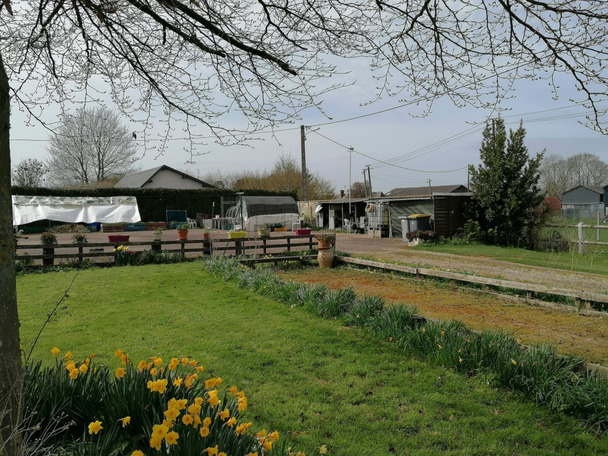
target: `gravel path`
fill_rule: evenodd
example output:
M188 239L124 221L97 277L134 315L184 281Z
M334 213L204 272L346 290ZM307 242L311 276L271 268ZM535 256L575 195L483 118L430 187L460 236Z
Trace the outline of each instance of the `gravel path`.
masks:
M473 275L520 282L538 284L549 287L608 294L608 277L603 275L516 264L509 262L479 257L472 257L417 250L406 246L401 239L373 238L355 234L338 234L336 241L336 250L389 262L397 261L414 267L429 268L435 268Z

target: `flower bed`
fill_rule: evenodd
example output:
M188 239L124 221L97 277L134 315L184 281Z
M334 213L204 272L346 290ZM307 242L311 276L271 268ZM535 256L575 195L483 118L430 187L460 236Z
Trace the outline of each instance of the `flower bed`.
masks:
M108 235L108 238L109 242L115 243L116 242L129 242L130 235Z

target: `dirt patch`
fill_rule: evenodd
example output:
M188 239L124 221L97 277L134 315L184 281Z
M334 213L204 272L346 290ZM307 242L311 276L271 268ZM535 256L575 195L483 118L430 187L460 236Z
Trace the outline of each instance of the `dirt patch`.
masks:
M397 275L357 270L342 267L334 269L309 268L294 270L287 270L280 273L285 280L310 283L325 283L331 288L352 287L358 294L382 296L389 303L405 303L415 305L420 315L435 319L448 320L453 319L461 321L471 328L478 330L503 329L514 334L524 344L545 343L556 347L560 353L583 356L589 362L608 364L608 316L584 316L557 310L533 307L525 303L522 298L508 299L499 297L483 292L464 289L453 284L445 284Z

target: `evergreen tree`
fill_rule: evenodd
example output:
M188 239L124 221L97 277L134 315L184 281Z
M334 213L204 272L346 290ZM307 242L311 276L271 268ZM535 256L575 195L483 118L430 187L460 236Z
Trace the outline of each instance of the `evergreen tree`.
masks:
M507 137L504 120L499 118L487 123L483 133L483 139L480 151L481 164L477 168L470 165L470 186L473 193L472 199L475 217L486 239L501 244L512 245L526 240L525 228L536 216L536 210L543 199L538 184L540 176L539 170L543 153L538 154L535 158L531 158L524 143L525 132L522 123L516 131L510 130Z

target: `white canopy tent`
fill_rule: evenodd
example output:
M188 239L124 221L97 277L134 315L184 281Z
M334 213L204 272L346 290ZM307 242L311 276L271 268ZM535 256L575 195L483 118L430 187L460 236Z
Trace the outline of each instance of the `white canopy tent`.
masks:
M13 225L18 226L41 220L50 220L71 223L118 223L122 222L129 223L134 223L141 220L137 204L136 197L128 196L94 197L31 196L30 196L12 195L13 211Z

